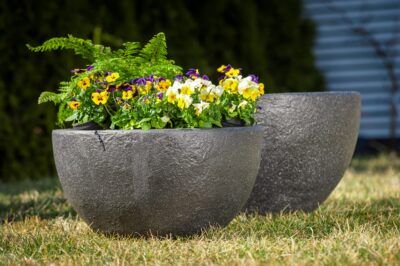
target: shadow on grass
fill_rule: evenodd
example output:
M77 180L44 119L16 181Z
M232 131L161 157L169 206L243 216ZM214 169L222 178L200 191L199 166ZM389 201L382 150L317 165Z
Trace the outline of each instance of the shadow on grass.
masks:
M38 217L42 219L52 219L56 217L70 217L76 216L76 212L68 205L61 191L60 185L57 179L45 179L37 181L25 181L13 183L6 183L0 184L0 224L6 222L20 221L32 217Z
M395 197L388 197L379 199L362 201L340 200L328 201L316 211L311 213L297 212L263 216L257 215L241 215L236 219L224 230L220 231L208 230L204 232L204 236L212 238L218 237L219 233L224 234L227 238L234 237L239 235L245 237L252 235L256 237L284 237L323 238L339 231L351 232L364 226L368 228L378 228L382 232L392 232L400 228L400 199ZM57 217L75 217L76 213L64 198L58 180L54 179L47 179L39 181L30 181L4 184L0 184L0 223L19 221L35 217L42 219L53 219Z

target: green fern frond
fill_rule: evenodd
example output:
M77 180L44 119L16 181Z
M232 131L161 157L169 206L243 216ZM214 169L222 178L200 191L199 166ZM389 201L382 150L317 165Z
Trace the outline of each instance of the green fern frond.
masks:
M141 46L139 42L127 42L123 44L124 49L120 49L117 51L113 53L119 56L133 56L137 54L140 50Z
M93 60L101 54L103 54L104 47L100 45L93 45L92 41L74 37L72 35L68 35L68 37L58 37L50 39L46 41L41 45L36 47L32 47L31 45L27 44L27 46L31 51L36 52L43 52L55 50L69 49L73 49L75 53L81 56L86 59Z
M47 102L52 102L57 104L58 103L60 99L60 95L56 93L47 91L45 91L41 93L38 99L38 104L41 104Z
M142 58L146 61L153 63L161 62L162 61L167 60L167 50L166 39L165 34L161 32L161 33L156 34L144 47L140 52L139 54L141 58Z

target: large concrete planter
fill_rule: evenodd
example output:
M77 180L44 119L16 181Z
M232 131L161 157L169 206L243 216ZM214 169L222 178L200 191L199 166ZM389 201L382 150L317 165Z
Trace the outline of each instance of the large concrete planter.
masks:
M256 116L257 121L264 129L264 140L260 170L250 198L245 208L248 212L257 212L261 213L300 210L311 211L315 209L326 199L336 186L342 177L352 158L358 134L361 102L359 94L354 92L323 92L321 93L295 93L271 94L263 96L257 104L262 108Z
M53 130L53 148L57 170L66 198L82 218L95 229L106 233L131 234L186 235L197 233L210 225L226 226L241 209L248 199L256 178L261 158L262 128L258 126L214 129L171 129L143 131L139 130L126 131L120 130Z

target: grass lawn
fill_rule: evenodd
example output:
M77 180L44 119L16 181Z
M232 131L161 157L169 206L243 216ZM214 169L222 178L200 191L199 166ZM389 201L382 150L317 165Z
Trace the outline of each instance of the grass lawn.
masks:
M139 263L152 264L224 264L228 265L247 264L351 264L355 265L370 264L400 265L400 159L389 161L384 155L377 158L355 159L341 182L327 201L315 212L308 214L300 212L289 214L247 217L243 214L234 219L226 229L211 229L198 236L174 239L168 238L135 238L109 237L93 232L76 214L64 199L58 182L54 179L13 183L0 183L0 264L74 264L135 264Z

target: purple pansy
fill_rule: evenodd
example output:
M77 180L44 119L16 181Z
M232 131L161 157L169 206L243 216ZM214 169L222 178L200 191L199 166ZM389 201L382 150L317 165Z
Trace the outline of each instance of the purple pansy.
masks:
M143 77L141 78L136 79L135 83L139 85L145 85L146 83L146 78Z
M125 83L121 85L120 88L125 91L133 90L132 89L132 88L130 84L129 83Z
M93 65L89 65L86 69L88 71L90 71L94 69L94 66Z
M206 80L210 80L208 76L207 75L203 75L202 78L202 79Z
M174 78L175 82L176 81L182 82L184 79L183 75L176 75Z
M157 96L161 101L163 98L163 93L158 93Z
M200 75L197 69L190 68L192 69L189 69L186 73L187 76L192 78L195 77L197 78L201 76Z
M115 85L109 85L107 89L107 93L108 91L109 93L114 92L117 88L117 86Z
M229 63L224 69L223 72L225 73L229 71L232 67Z
M224 79L226 77L224 76L219 76L218 79L218 81L220 81Z
M155 80L153 75L148 76L150 77L145 78L147 82L148 81L149 81L153 83Z
M259 77L253 74L249 75L249 76L253 82L258 83L259 81Z

